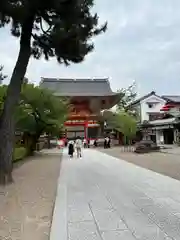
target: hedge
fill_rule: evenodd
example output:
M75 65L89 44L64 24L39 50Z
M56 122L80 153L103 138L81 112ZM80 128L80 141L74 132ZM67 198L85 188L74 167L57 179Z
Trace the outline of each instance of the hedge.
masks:
M14 162L24 159L27 155L27 149L23 147L15 147L13 155L13 162Z

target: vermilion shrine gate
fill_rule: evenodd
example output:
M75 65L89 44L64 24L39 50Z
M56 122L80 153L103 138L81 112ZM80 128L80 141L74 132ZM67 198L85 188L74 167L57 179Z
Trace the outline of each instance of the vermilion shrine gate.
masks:
M69 98L70 104L70 111L68 116L68 120L64 124L65 126L66 138L73 139L79 136L83 138L90 139L96 139L99 137L103 136L100 125L99 120L100 114L102 110L109 109L116 105L119 99L119 93L114 93L111 89L110 84L108 79L65 79L47 78L43 78L39 86L52 90L56 96Z

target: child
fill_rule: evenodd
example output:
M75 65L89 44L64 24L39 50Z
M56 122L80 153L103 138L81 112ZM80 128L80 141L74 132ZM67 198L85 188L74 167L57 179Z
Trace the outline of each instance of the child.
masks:
M69 141L68 146L68 155L71 157L69 158L73 158L74 150L74 142L73 141Z

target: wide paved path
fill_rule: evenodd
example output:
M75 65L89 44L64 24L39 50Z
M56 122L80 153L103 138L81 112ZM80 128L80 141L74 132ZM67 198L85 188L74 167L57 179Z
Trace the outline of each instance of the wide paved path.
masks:
M79 160L77 159L69 160L65 149L60 176L52 226L51 236L51 240L55 240L59 239L66 240L132 240L138 239L143 240L180 240L180 182L170 178L144 169L94 150L89 149L84 151L83 158Z

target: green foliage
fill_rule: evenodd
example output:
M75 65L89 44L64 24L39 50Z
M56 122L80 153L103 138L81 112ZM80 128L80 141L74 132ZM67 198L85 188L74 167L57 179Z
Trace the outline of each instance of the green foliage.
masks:
M116 125L117 123L116 129L124 134L124 136L130 139L131 138L135 136L137 130L137 126L136 119L128 113L124 112L125 113L121 112L123 113L118 113L116 116Z
M40 87L30 84L24 83L22 87L20 100L19 104L16 109L14 116L16 126L16 130L24 133L25 146L27 145L34 148L41 134L46 133L52 135L58 136L63 126L63 124L66 118L68 109L68 105L67 101L61 98L54 96L52 92L46 89L41 89ZM5 96L6 96L7 86L3 85L4 86L0 86L0 105L2 111L2 108Z
M128 138L131 138L135 136L137 129L136 119L133 116L126 112L122 112L122 111L118 113L114 113L110 111L105 111L103 114L104 119L106 120L108 125L114 129L122 133L123 133L124 136Z
M6 96L7 86L5 85L1 85L0 88L0 111L2 111L4 103L5 98Z
M137 96L137 94L135 90L135 83L134 83L127 88L121 88L118 92L120 95L120 100L118 104L117 103L117 108L119 111L130 112L128 113L132 114L132 110L130 106L133 101L135 101L135 100Z
M27 40L32 37L31 52L34 57L38 59L44 54L46 60L56 55L58 62L68 64L72 62L76 63L81 62L86 54L93 50L93 44L89 41L92 37L97 35L106 30L106 24L100 27L98 25L98 14L92 14L91 9L94 4L94 0L55 0L51 1L47 0L4 0L0 0L0 27L3 27L7 24L11 24L11 34L17 37L21 37L21 45Z
M25 147L17 147L14 149L13 156L13 162L14 162L24 159L27 155L27 151Z
M0 65L0 83L2 83L2 82L6 77L7 79L7 76L3 74L3 67L4 69L3 65Z
M24 84L22 88L21 101L21 107L23 107L24 116L27 121L28 124L25 126L30 128L28 129L33 132L33 131L43 133L41 132L51 133L61 128L66 118L67 110L67 104L64 99L59 98L55 96L54 96L52 92L46 89L42 89L39 87L32 84ZM21 117L19 119L19 113L18 115L19 121L17 121L17 124L20 123L21 127L23 122L26 122ZM35 128L33 126L34 124Z

